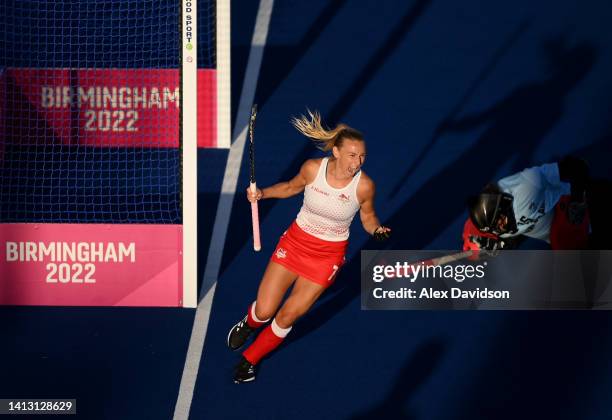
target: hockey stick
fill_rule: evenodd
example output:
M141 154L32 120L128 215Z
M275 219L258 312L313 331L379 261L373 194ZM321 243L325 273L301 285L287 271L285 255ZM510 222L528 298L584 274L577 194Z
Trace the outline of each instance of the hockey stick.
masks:
M471 257L475 252L471 250L467 250L469 251L465 251L436 258L425 260L412 265L420 264L428 266L435 266L444 265L456 261Z
M257 189L255 175L255 162L254 139L254 126L257 113L257 104L253 104L249 124L249 153L250 185L250 189L252 193L256 193ZM251 206L252 225L253 233L253 248L256 252L261 250L260 233L259 224L258 205L257 201L252 201Z

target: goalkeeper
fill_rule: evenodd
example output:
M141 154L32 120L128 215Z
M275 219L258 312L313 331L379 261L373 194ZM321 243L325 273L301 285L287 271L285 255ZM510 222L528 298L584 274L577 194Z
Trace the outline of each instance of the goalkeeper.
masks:
M523 236L539 239L549 243L552 250L567 249L584 249L588 248L589 220L586 191L589 178L589 170L585 161L569 155L557 163L552 163L526 169L520 172L502 179L496 183L487 185L480 194L468 200L469 217L464 226L463 238L464 250L484 251L490 253L498 250L515 247Z
M331 130L323 128L319 113L309 113L309 117L294 118L293 124L302 134L312 139L321 150L333 153L327 158L306 160L297 175L291 180L252 192L247 188L247 197L249 201L273 198L287 198L304 192L303 205L295 221L281 237L261 280L256 300L248 309L246 316L231 328L227 338L227 346L234 351L241 348L256 330L270 321L270 325L263 329L254 342L243 352L242 357L235 370L234 381L238 383L255 380L256 368L260 360L281 344L298 318L305 314L319 297L334 281L343 263L348 242L350 224L358 210L364 229L378 239L386 239L390 233L390 229L381 225L374 209L375 184L361 169L364 162L366 149L363 135L351 127L341 124ZM292 285L292 291L281 306L284 295Z

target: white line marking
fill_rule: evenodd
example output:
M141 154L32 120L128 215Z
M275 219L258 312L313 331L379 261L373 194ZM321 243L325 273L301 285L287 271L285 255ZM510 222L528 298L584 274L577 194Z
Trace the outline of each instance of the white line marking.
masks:
M173 419L178 420L188 420L205 339L223 251L239 174L242 161L251 106L253 102L271 16L274 0L260 0L253 37L245 74L234 134L234 141L230 149L214 224L209 253L207 259L199 303L196 312Z

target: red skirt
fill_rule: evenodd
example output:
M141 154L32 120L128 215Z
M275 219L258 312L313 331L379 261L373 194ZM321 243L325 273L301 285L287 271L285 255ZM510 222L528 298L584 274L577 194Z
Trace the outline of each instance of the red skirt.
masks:
M332 285L338 271L344 263L348 240L336 242L322 240L303 231L294 221L287 231L282 235L270 260L283 266L289 270L309 280L326 287Z

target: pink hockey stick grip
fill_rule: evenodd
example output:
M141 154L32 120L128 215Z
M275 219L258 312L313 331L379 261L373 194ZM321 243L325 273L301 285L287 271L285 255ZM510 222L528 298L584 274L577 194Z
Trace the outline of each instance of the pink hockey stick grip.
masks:
M261 251L260 232L259 225L258 204L256 200L255 202L251 202L252 225L253 231L253 247L255 251ZM252 192L256 192L256 183L250 183L250 188Z

